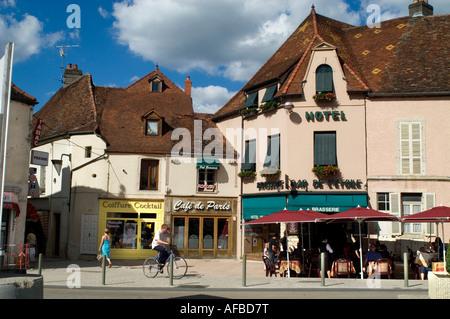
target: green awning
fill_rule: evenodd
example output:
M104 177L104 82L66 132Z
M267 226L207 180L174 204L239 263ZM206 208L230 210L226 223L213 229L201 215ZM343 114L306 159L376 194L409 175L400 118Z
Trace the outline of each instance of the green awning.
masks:
M216 159L204 158L201 158L197 159L197 169L219 169L220 165L219 161Z
M243 219L248 220L261 218L261 217L283 210L286 206L286 195L281 195L277 196L265 196L245 197L242 199L243 211Z
M258 105L258 93L257 91L248 95L248 96L244 105L244 109L247 108L257 107Z
M358 206L367 207L368 203L367 198L367 194L307 194L289 195L287 209L290 210L297 210L301 209L306 210L308 209L329 214L341 212Z

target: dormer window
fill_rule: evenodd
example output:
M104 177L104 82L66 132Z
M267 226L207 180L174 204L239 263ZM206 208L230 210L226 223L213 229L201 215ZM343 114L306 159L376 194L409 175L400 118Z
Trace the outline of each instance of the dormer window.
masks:
M334 91L333 76L333 71L332 69L329 65L323 64L316 69L316 93L327 93L332 92Z
M158 77L156 77L151 80L150 81L150 92L162 92L163 88L163 80Z
M147 136L162 136L162 128L163 118L157 114L157 113L152 110L146 114L142 117L142 122L143 120L145 126L144 129L144 134Z

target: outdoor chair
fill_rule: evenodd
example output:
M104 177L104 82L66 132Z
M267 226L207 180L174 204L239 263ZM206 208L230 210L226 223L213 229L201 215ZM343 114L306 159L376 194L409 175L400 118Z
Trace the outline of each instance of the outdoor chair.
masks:
M333 268L332 271L334 275L334 277L345 276L349 278L352 270L351 269L351 262L349 259L345 258L340 258L336 260L335 260L333 264Z
M381 258L376 261L376 270L380 276L385 275L387 275L389 279L391 279L392 267L391 260L386 258Z
M309 255L307 260L308 268L308 277L311 277L311 273L314 272L315 272L317 277L320 277L320 272L319 257L315 255Z
M276 278L277 274L277 268L276 264L271 261L270 259L265 256L261 257L263 258L264 266L265 264L266 277L268 277L270 273L270 277L272 277L272 275L275 275Z

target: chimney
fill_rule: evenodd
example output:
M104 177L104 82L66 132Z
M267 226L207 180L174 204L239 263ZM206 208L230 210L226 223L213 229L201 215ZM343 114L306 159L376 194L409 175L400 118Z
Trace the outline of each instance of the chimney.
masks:
M428 0L414 0L413 4L408 5L409 11L409 17L428 16L433 15L433 8L432 6L428 4Z
M184 83L185 83L185 93L189 96L191 96L192 81L191 81L189 76L188 76Z
M83 74L82 75L82 70L79 70L77 65L68 64L68 66L65 70L64 75L64 82L63 87L65 87L71 84L80 78Z

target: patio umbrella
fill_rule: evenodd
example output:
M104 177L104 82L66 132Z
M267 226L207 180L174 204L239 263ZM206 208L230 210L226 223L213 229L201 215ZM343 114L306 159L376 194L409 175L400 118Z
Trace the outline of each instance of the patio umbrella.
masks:
M319 218L324 218L328 215L310 210L300 210L296 211L288 210L286 208L282 210L245 223L246 224L265 224L282 223L301 222L299 223L308 222L315 222ZM289 267L289 250L287 253L287 262ZM288 272L288 277L290 277L289 270ZM303 242L302 244L302 249L303 247ZM302 255L303 253L303 248L302 250ZM303 235L302 238L303 241Z
M422 223L433 222L437 223L442 223L442 236L444 241L444 227L443 222L450 222L450 207L445 207L447 206L440 205L425 211L418 213L402 217L399 219L403 222ZM444 242L443 256L444 265L444 269L446 269L446 259L445 244Z
M315 221L328 223L335 222L343 223L350 222L358 222L359 229L360 259L361 279L363 279L362 264L362 251L361 228L361 223L366 221L394 221L398 220L396 216L390 214L377 211L369 208L364 208L359 206L354 208L338 213L331 215L326 215L326 217L320 218Z

